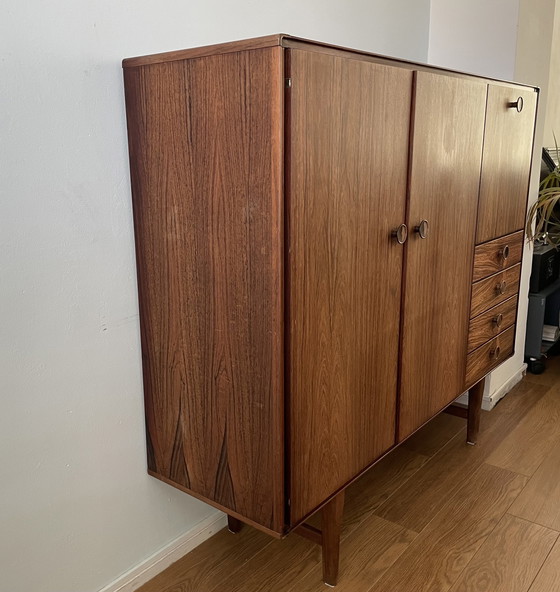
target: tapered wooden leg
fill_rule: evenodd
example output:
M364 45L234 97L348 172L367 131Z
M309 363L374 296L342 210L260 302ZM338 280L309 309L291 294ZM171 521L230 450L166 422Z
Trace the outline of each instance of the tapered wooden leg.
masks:
M243 523L235 517L228 515L228 529L231 533L235 534L239 532L241 530Z
M326 505L322 510L322 552L323 574L323 581L329 586L334 587L337 582L339 567L339 559L340 539L344 502L344 489Z
M480 423L481 407L484 389L485 380L483 379L468 390L468 406L467 429L467 443L471 445L476 445Z

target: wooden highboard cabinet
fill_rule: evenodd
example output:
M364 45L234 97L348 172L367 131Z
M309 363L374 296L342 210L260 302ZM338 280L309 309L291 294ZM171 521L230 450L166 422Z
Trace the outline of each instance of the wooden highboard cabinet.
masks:
M524 224L538 89L424 66L276 34L251 40L123 60L136 243L149 473L227 512L232 531L243 521L280 538L293 531L323 545L324 582L336 584L339 537L345 487L469 388L468 440L474 444L485 375L513 354ZM322 531L305 523L308 517L322 509Z

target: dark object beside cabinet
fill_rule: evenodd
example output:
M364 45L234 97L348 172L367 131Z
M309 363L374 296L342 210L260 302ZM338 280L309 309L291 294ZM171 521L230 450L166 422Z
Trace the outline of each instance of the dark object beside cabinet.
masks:
M535 293L539 292L558 279L560 266L560 253L553 245L535 245L533 253L532 270L530 280L530 292Z

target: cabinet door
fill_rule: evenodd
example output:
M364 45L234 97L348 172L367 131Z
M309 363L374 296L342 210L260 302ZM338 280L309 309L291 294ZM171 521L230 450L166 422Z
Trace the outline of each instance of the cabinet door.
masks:
M477 243L481 243L513 232L524 228L530 168L537 94L533 89L523 89L493 85L489 85L480 196L479 217L477 232ZM520 113L516 107L519 98L523 102Z
M395 429L398 345L403 247L391 237L391 230L405 221L405 211L412 72L305 50L291 50L288 55L288 71L292 81L287 106L290 134L288 141L290 167L288 181L289 266L290 440L291 523L296 523L395 444Z
M470 292L482 150L486 92L486 84L423 72L417 72L416 76L408 222L410 235L407 245L402 340L402 360L398 436L401 441L460 394L464 383L470 299ZM427 220L427 235L424 239L414 228Z

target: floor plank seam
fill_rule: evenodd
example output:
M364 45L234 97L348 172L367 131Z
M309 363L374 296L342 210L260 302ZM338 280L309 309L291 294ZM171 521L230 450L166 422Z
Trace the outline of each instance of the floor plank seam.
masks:
M484 463L490 466L501 469L509 471L517 475L525 477L529 480L533 477L534 473L530 474L525 473L518 471L516 471L508 467L505 467L499 464L492 463L485 459Z
M509 507L505 514L509 514L508 515L519 520L544 528L552 532L557 532L560 536L560 530L551 527L546 525L517 515L510 512L509 511Z
M557 537L554 544L551 547L549 551L545 557L541 565L537 571L528 588L527 587L527 592L530 592L534 584L542 570L553 550L558 541L558 537Z

